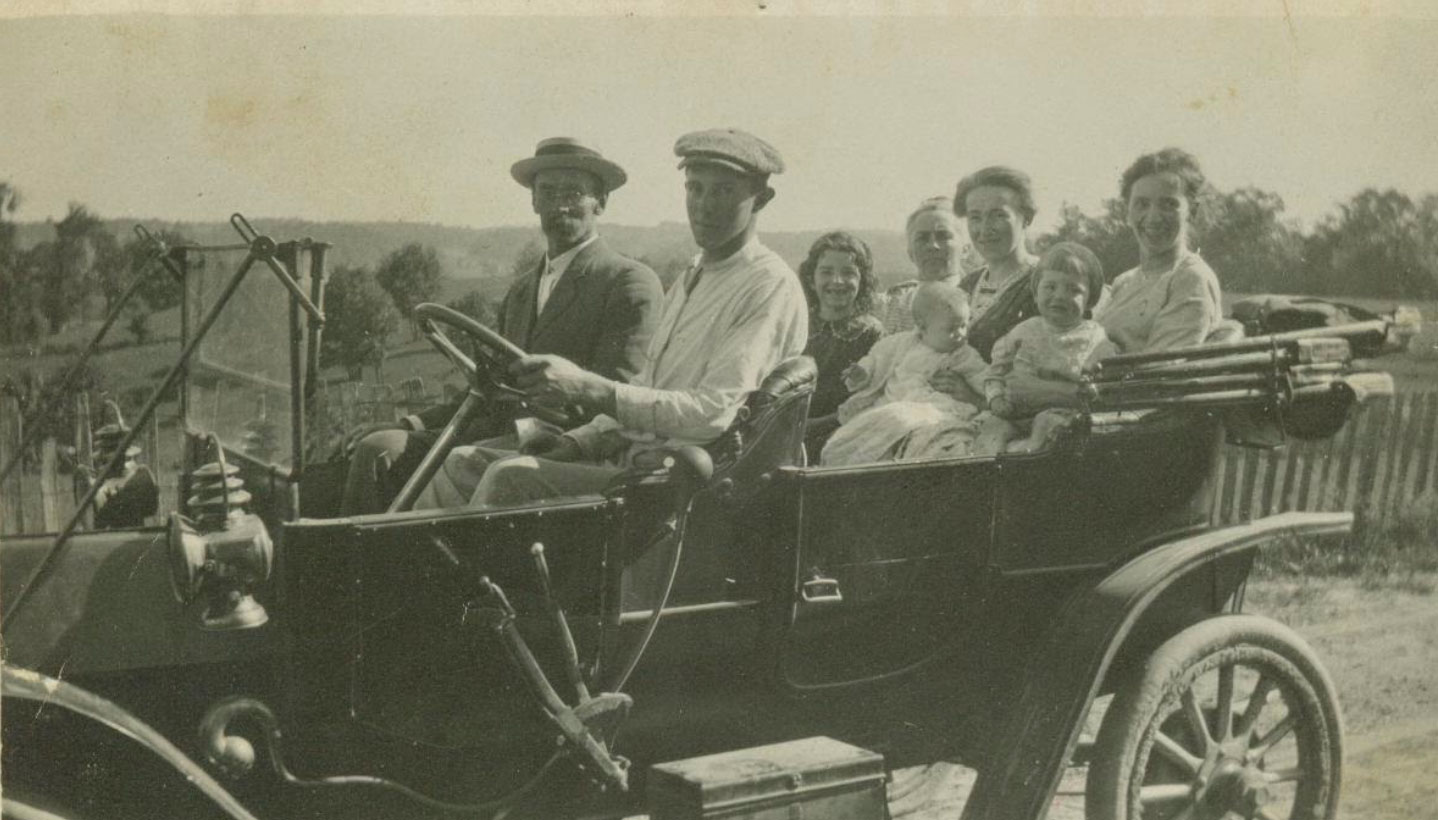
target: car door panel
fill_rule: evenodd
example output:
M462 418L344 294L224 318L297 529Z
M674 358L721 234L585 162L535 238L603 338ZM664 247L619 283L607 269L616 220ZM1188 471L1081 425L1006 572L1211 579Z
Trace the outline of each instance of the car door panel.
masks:
M996 478L994 459L957 460L885 464L851 468L786 469L783 478L793 496L796 519L789 626L780 651L780 677L786 686L801 689L855 684L901 673L938 653L953 637L953 627L973 603L989 550Z

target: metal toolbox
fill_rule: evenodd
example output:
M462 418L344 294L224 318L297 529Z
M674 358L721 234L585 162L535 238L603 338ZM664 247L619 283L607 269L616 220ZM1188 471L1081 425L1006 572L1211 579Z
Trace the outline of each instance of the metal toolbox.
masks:
M886 773L882 755L826 737L810 738L654 765L649 770L647 794L651 820L694 820L720 818L731 820L881 820L886 817Z

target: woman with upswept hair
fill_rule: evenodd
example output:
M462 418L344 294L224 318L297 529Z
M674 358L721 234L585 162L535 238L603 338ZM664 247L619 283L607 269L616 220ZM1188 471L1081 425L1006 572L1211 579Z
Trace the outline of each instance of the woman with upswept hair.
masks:
M1031 179L1025 172L1003 166L989 166L968 175L958 183L952 206L959 218L965 220L969 237L985 265L963 278L959 285L969 296L972 314L969 342L987 361L994 343L1022 321L1037 314L1032 284L1036 259L1027 246L1027 229L1032 224L1036 211Z
M1220 284L1214 272L1190 245L1190 231L1208 185L1194 155L1177 148L1168 148L1139 157L1121 176L1120 192L1126 208L1126 220L1139 245L1140 265L1115 278L1110 299L1094 315L1123 353L1161 351L1215 341L1222 337L1241 335L1241 331L1223 319Z

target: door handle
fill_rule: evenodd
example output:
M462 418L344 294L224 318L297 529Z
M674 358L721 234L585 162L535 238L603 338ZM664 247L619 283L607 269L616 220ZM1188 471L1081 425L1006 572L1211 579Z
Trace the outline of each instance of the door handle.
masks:
M803 602L813 604L842 602L843 597L839 582L833 578L822 575L816 572L801 584L800 596Z

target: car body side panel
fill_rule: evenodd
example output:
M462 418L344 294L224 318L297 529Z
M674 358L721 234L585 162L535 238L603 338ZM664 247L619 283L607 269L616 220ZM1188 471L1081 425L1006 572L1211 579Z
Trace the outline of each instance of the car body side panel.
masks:
M180 606L171 590L166 528L149 528L78 533L73 537L58 566L7 625L5 636L7 663L48 673L73 675L221 662L242 662L274 653L279 644L274 623L247 630L216 632L202 629L200 608ZM0 541L0 594L9 601L50 549L55 535L9 536Z
M1025 685L983 768L963 815L966 820L1041 818L1051 800L1066 761L1071 754L1088 707L1103 685L1105 676L1126 640L1150 617L1163 617L1168 593L1186 582L1209 583L1215 610L1232 591L1217 588L1220 579L1241 580L1244 575L1214 571L1221 563L1241 559L1271 540L1285 536L1308 536L1349 531L1354 517L1349 513L1285 513L1245 524L1184 538L1142 553L1091 588L1072 597L1054 619L1054 627L1032 655L1034 665L1025 676Z
M606 599L616 583L607 559L621 523L618 502L597 497L501 511L426 512L298 522L285 526L282 611L290 638L282 716L301 774L384 773L455 799L492 798L486 789L524 781L553 749L554 734L492 627L496 600L480 591L481 576L499 585L519 614L516 624L558 691L568 689L553 625L545 608L531 547L543 543L556 597L566 611L583 667L597 662L605 622L612 610ZM440 539L459 562L453 565L433 542Z
M1099 428L1073 446L1031 455L1008 454L999 458L993 563L1001 572L1053 571L1111 565L1160 533L1176 533L1208 522L1212 496L1212 481L1222 427L1216 418L1186 413L1107 429Z
M791 563L792 582L780 606L790 611L791 623L779 652L782 684L801 690L869 682L913 668L951 643L952 629L976 603L989 549L994 491L994 459L973 459L877 464L855 468L786 470L781 480L794 499L791 514L796 517L797 551Z

